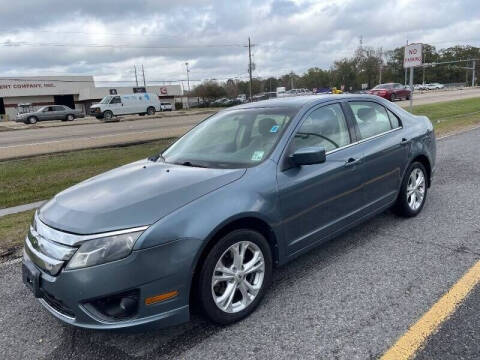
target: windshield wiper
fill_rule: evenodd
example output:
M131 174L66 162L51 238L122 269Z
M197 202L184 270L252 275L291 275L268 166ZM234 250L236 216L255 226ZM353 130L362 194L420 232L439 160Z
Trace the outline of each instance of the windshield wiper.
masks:
M193 163L190 161L187 161L183 162L178 162L174 164L180 165L194 167L202 168L206 168L208 167L200 164L194 163Z

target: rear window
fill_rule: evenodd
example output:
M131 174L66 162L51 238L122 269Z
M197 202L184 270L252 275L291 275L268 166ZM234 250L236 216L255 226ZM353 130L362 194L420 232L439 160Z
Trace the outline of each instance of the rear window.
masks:
M372 89L374 90L379 89L391 89L392 87L392 85L390 84L381 84L376 86Z

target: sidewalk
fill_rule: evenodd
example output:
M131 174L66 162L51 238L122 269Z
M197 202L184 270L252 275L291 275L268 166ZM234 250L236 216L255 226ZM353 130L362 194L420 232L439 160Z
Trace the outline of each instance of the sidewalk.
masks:
M45 203L47 201L43 200L45 201L40 201L28 204L25 204L13 207L8 208L0 209L0 217L6 216L7 215L14 214L26 211L35 209L39 207Z

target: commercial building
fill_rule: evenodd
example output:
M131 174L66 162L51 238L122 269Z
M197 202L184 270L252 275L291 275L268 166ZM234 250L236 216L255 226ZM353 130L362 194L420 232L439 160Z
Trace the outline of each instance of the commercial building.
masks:
M110 94L130 94L137 91L142 91L142 88L128 87L124 86L96 87L93 76L38 76L34 77L0 77L0 118L4 120L14 120L19 108L19 104L29 104L33 109L47 105L65 105L75 109L79 109L86 113L91 105L99 101L104 97ZM162 102L169 102L174 105L175 99L181 97L183 93L181 85L164 85L162 86L147 86L145 91L157 94Z

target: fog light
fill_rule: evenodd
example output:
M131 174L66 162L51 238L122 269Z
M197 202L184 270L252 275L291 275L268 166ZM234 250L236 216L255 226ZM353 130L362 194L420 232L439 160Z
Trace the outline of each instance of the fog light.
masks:
M106 297L93 301L89 303L97 312L108 319L124 319L129 318L133 316L137 313L138 308L139 292L138 290L131 291Z

